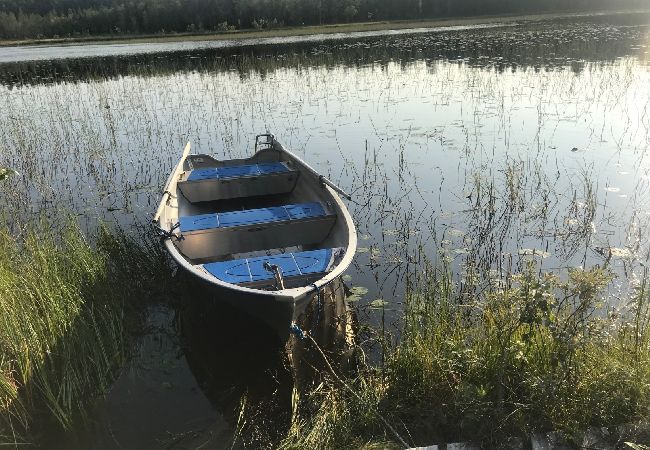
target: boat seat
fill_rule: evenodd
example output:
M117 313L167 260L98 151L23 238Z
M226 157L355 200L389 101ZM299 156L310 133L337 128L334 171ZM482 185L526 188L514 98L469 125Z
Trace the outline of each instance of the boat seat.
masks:
M287 162L269 162L245 165L200 168L184 172L178 182L178 187L186 198L193 203L230 199L263 195L272 195L288 193L294 189L300 172L291 168Z
M252 287L266 284L270 281L274 281L274 274L263 267L265 263L278 266L281 270L285 283L286 288L296 285L301 285L313 278L320 278L325 273L329 272L334 265L334 260L338 249L320 249L316 250L281 254L277 255L233 260L229 261L208 263L203 265L204 269L220 280L229 283Z
M320 202L306 203L256 209L179 217L179 230L182 236L176 244L181 252L189 259L214 259L237 253L244 253L253 251L304 245L316 244L324 240L330 232L336 220L336 215L327 211Z

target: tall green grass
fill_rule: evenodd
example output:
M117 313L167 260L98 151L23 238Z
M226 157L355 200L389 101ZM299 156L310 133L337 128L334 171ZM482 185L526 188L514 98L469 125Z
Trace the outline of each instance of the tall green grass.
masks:
M384 367L364 367L356 378L345 381L355 390L352 395L334 376L296 402L292 427L283 443L283 448L367 448L375 446L396 446L401 438L413 445L470 440L491 447L501 447L508 438L529 436L534 432L560 430L578 441L581 432L592 426L608 427L645 420L650 416L650 368L649 291L644 283L631 297L629 303L620 314L604 306L601 293L612 277L604 269L572 270L564 281L554 275L539 276L530 268L527 272L503 281L505 285L470 295L458 291L444 270L426 275L432 282L408 296L402 338L389 350ZM396 430L386 429L380 415Z
M128 352L128 339L136 329L148 299L165 295L168 270L164 258L154 248L121 234L100 229L96 243L91 244L75 225L69 225L63 230L56 230L43 223L28 227L18 238L6 229L0 230L0 368L0 442L9 443L23 442L26 436L37 438L37 425L52 424L64 430L85 417L93 398L107 391Z

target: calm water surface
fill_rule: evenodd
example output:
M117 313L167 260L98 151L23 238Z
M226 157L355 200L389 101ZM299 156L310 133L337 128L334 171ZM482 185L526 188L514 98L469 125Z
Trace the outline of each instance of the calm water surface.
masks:
M136 231L151 218L165 180L188 140L196 150L224 158L250 156L255 134L269 132L354 196L349 207L359 227L360 249L346 282L362 295L353 297L363 324L394 323L399 315L405 283L427 261L449 260L459 283L478 289L534 259L542 269L565 273L568 267L610 265L619 276L609 291L612 308L624 306L618 297L637 281L650 257L648 238L650 191L650 16L639 15L482 28L366 36L229 44L184 43L171 46L92 46L58 49L0 49L0 162L17 170L0 202L13 222L41 214L56 218L71 210L88 227L101 220ZM98 407L95 429L88 435L69 437L66 446L117 448L229 446L242 392L258 391L259 397L288 390L288 373L257 330L247 330L245 339L238 338L248 319L224 311L176 312L161 308L151 312L151 329L106 401ZM371 307L376 298L388 302L383 311Z

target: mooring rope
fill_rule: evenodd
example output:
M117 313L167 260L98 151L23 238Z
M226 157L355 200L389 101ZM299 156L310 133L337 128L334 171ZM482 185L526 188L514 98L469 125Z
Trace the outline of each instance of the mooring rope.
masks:
M306 336L312 343L323 359L333 377L351 393L356 399L363 403L363 400L355 390L344 381L341 377L337 375L330 363L328 358L312 336L308 334ZM391 426L387 420L383 416L376 408L370 406L373 413L378 417L404 448L409 448L411 447L400 435L395 428Z
M310 333L304 332L295 321L292 321L289 328L290 333L295 335L301 340L309 339L323 359L328 369L334 378L354 396L358 401L363 402L363 400L355 390L350 386L337 374L329 361L329 359ZM373 407L371 407L372 412L380 419L385 426L394 436L405 449L410 447L397 431L377 409ZM312 285L316 291L318 299L317 322L320 309L320 299L321 289L314 282Z
M296 335L299 339L303 340L306 339L306 334L300 327L296 322L291 322L289 329L290 333Z
M174 237L178 239L178 240L182 240L183 239L182 235L177 236L174 232L174 231L180 227L180 222L178 222L172 226L169 231L165 230L159 226L157 225L153 225L156 229L157 233L162 240L169 239L170 239Z

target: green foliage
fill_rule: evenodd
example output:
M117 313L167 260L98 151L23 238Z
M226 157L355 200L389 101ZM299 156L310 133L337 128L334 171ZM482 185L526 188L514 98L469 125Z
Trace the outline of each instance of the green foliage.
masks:
M359 396L351 396L332 382L309 394L295 413L294 425L284 444L286 448L308 447L314 442L323 442L327 448L357 448L374 441L396 440L377 417L381 413L412 445L471 440L495 447L509 436L525 436L537 431L560 430L572 436L592 426L610 426L648 419L650 411L650 343L648 293L644 286L632 300L631 317L617 317L600 307L600 292L611 281L611 275L603 269L571 270L565 282L555 275L536 276L532 268L508 281L508 286L480 295L471 302L456 293L447 274L437 275L440 280L409 296L401 341L387 354L384 368L365 368L356 379L350 381Z
M24 232L22 239L16 238L6 229L0 231L0 314L0 442L18 442L44 418L67 430L75 420L84 418L90 400L108 390L127 352L127 338L138 329L141 313L149 298L164 296L167 289L168 271L165 259L151 251L150 247L119 233L111 233L104 229L100 231L97 246L91 246L76 226L71 225L60 232L43 223Z
M643 0L621 0L613 6L609 0L565 0L497 1L459 0L407 1L385 0L197 0L182 2L171 0L0 0L0 38L11 39L121 34L183 32L226 31L231 29L223 23L238 24L239 28L255 27L259 23L297 25L373 20L434 18L448 16L469 16L485 14L492 14L582 10L640 7L647 6Z
M8 168L2 167L0 167L0 181L2 181L6 179L10 176L15 174L17 173L13 170Z

